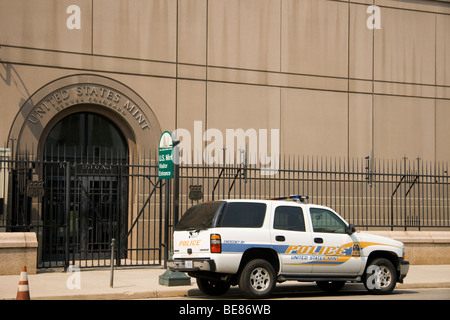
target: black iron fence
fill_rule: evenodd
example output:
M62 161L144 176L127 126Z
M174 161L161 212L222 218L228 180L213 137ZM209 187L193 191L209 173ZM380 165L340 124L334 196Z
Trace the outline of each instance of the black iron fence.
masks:
M450 228L449 180L447 163L425 162L419 159L382 160L309 157L283 157L275 170L269 170L253 165L210 165L200 164L175 166L175 178L167 180L158 180L157 153L133 161L140 164L128 164L129 160L121 161L105 161L101 159L82 160L65 158L54 161L44 161L17 159L6 156L0 157L0 232L37 232L39 242L38 267L66 266L73 264L83 267L110 266L111 241L115 239L116 265L161 265L170 250L173 227L186 209L199 202L230 198L265 199L296 194L309 195L309 202L331 207L359 229L424 230Z
M361 229L417 230L450 228L450 218L448 163L425 162L418 159L411 160L403 159L397 160L347 159L316 157L291 157L287 156L282 158L277 171L268 171L252 166L222 166L184 165L180 167L181 194L184 196L180 212L182 212L195 202L189 199L189 188L202 189L202 202L222 198L236 198L265 199L296 194L309 196L309 202L331 207Z

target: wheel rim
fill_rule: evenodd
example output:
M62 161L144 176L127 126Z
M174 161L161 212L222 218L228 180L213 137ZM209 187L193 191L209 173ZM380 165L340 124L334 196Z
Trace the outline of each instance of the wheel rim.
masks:
M270 277L269 273L266 269L262 268L256 268L251 272L250 277L250 283L252 288L257 291L263 291L269 287L270 283Z
M376 278L380 288L385 288L390 286L392 279L392 275L388 267L384 266L379 266L379 267Z

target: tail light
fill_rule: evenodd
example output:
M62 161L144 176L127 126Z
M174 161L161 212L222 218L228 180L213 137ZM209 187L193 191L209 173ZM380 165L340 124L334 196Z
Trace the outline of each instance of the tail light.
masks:
M213 253L221 253L221 236L218 234L211 234L210 237L210 252Z

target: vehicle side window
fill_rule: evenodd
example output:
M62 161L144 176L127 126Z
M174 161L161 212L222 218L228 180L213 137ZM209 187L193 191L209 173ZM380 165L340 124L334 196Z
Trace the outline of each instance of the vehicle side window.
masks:
M346 226L344 222L332 212L328 210L320 208L310 208L310 214L314 232L335 233L345 233Z
M278 206L275 210L274 216L274 220L273 229L287 230L300 231L305 231L305 226L303 213L302 208L298 207L290 206Z
M259 228L263 226L266 210L266 204L262 203L231 202L227 204L224 214L220 218L218 226L223 227L253 228Z

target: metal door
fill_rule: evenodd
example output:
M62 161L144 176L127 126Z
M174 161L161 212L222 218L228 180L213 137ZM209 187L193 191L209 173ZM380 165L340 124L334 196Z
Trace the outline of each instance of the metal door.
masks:
M104 259L110 256L110 246L112 238L117 238L120 233L120 205L121 207L120 194L121 190L119 180L117 176L75 175L74 203L71 218L73 227L70 233L73 246L73 260L96 259Z

